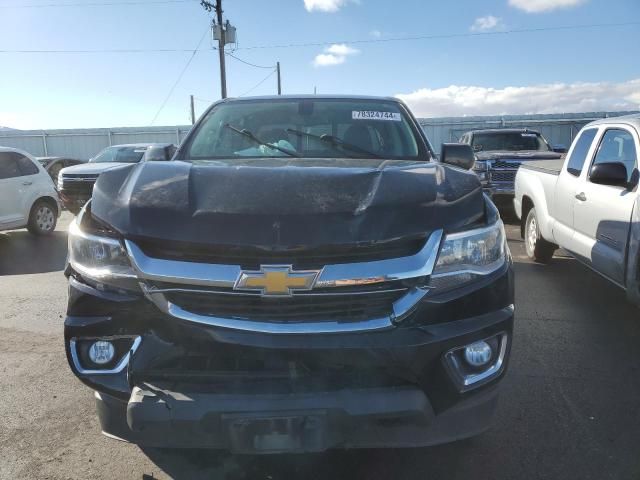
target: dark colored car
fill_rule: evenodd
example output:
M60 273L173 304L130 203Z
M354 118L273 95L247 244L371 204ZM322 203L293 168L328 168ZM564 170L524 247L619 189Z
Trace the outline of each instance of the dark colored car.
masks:
M71 158L55 156L47 156L43 157L36 157L37 161L43 166L54 182L54 184L57 183L58 177L60 170L64 168L81 164L86 163L86 160L75 159Z
M476 157L476 162L473 169L479 177L486 192L497 201L503 200L510 204L514 195L514 184L517 171L522 162L533 160L558 160L566 151L566 147L562 146L551 147L547 141L540 132L523 128L501 128L470 131L462 135L460 143L471 145Z
M502 222L471 168L474 160L470 146L446 143L438 162L413 115L401 101L389 97L280 96L224 100L213 105L193 128L171 162L143 162L105 171L98 179L91 200L70 227L68 276L70 293L65 328L66 351L71 369L95 394L103 433L145 446L218 448L247 453L322 451L329 448L421 446L447 442L479 434L490 426L510 351L514 310L512 265Z
M77 214L91 197L93 187L99 175L107 170L124 165L150 161L170 161L176 150L175 145L164 143L139 143L111 146L106 148L86 163L72 167L65 168L60 171L57 178L57 185L61 201L70 212Z

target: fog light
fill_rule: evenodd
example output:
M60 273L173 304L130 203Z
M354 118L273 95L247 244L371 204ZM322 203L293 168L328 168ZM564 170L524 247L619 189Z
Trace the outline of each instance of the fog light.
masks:
M509 335L503 332L483 340L454 348L445 353L443 359L445 368L461 393L474 389L498 377L504 370L508 347Z
M96 341L90 346L88 354L91 361L92 362L98 365L103 365L108 363L112 361L114 357L115 353L115 349L112 343L107 341Z
M492 350L490 345L484 341L479 341L465 347L464 352L464 358L469 365L475 367L480 367L488 364L492 357Z

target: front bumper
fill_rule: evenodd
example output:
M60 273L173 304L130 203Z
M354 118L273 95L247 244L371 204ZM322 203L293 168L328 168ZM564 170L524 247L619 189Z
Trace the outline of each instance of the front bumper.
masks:
M66 192L62 189L59 193L60 200L64 208L75 214L79 212L82 208L89 200L91 198L91 194L82 193L82 194Z
M400 387L393 389L348 389L337 392L286 394L231 395L223 393L181 392L136 386L128 403L107 395L96 393L96 404L102 431L108 436L151 447L168 448L208 448L223 449L238 453L316 452L334 448L369 448L426 446L450 442L479 434L489 428L497 405L498 389L490 388L436 415L425 393L418 388Z
M500 196L511 197L515 195L515 187L514 183L510 182L483 182L483 191L493 199L494 198Z
M118 295L97 290L71 278L69 310L64 327L69 364L78 377L97 392L97 406L103 432L109 435L148 446L225 448L236 452L317 451L335 447L380 447L432 445L478 434L489 426L495 407L499 382L507 368L509 350L499 371L480 387L466 392L459 388L445 366L445 352L504 332L510 340L513 327L513 277L510 263L479 283L438 295L428 295L404 325L385 331L332 334L274 335L235 331L180 321L161 312L144 297ZM114 336L140 338L138 347L119 371L107 374L79 369L71 348L71 340Z

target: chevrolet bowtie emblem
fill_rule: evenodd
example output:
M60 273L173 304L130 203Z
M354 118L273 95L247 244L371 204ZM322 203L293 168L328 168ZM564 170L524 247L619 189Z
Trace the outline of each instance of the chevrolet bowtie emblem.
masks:
M235 290L256 290L265 296L291 296L294 291L303 290L311 290L319 273L319 270L299 271L294 271L290 265L273 265L269 266L263 265L259 271L242 271L239 276L234 286Z

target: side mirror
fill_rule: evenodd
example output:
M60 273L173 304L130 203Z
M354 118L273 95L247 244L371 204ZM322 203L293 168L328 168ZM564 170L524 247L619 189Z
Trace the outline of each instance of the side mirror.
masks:
M552 148L553 152L563 154L568 152L568 148L564 145L554 145Z
M622 186L626 187L628 186L626 166L620 162L602 162L604 163L595 164L591 169L589 177L592 183L614 186Z
M471 146L467 144L451 143L443 143L440 158L441 162L468 170L472 168L475 162L475 157Z
M154 147L148 149L145 153L144 159L147 161L153 161L155 162L160 161L164 161L168 160L166 153L164 148L152 148Z

